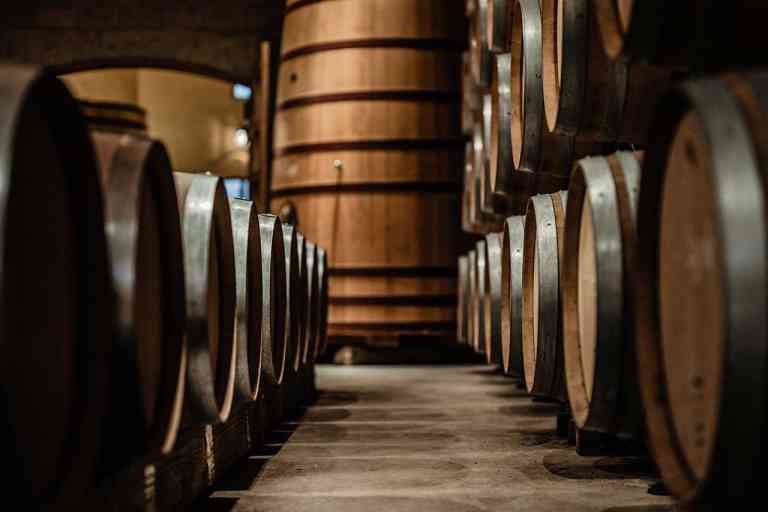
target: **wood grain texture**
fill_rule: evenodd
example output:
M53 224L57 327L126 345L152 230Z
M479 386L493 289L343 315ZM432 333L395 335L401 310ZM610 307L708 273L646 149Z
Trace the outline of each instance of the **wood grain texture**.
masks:
M460 84L456 80L460 57L457 53L427 52L422 50L403 48L352 48L327 51L302 56L283 63L280 68L278 91L278 103L282 104L300 99L317 98L332 102L334 96L356 94L372 96L383 93L435 93L450 97L458 97Z
M382 324L393 327L443 323L453 329L453 305L421 305L415 290L429 290L429 276L409 275L407 288L400 289L404 275L381 276L377 269L455 268L458 246L460 163L464 140L461 129L461 50L466 22L459 3L447 5L436 0L415 2L408 0L343 1L300 3L288 11L283 33L283 55L278 100L282 107L275 119L275 159L272 208L276 210L290 202L298 212L298 227L307 237L328 251L330 298L329 312L331 335L336 328L364 334L366 324L379 336ZM455 275L446 276L447 287L455 291ZM356 271L356 276L334 274L339 269ZM454 291L439 297L456 297Z
M443 0L425 0L417 2L410 0L341 0L330 3L318 2L289 12L284 19L282 49L283 56L296 50L316 45L365 40L442 40L452 43L453 47L460 49L465 28L465 22L459 8L446 9Z

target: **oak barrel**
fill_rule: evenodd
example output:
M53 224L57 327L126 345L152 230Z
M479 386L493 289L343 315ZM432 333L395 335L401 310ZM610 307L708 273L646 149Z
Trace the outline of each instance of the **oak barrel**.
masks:
M534 196L529 202L525 217L523 268L523 308L522 341L525 384L529 392L535 395L565 400L564 366L562 348L562 337L560 291L560 271L565 221L566 191L557 193Z
M469 280L468 255L459 256L458 263L458 269L457 326L456 338L459 343L467 343L468 309Z
M301 315L300 311L303 299L299 276L298 239L296 228L292 224L282 223L282 229L285 252L284 256L285 262L285 302L284 345L285 357L283 373L294 373L298 370L295 365L297 355L300 350L301 328L300 319Z
M235 399L239 402L248 402L256 400L259 396L262 371L262 309L262 260L261 237L257 210L253 202L232 198L230 202L230 207L235 257L236 285L235 344L237 354L235 384Z
M725 3L712 0L678 0L673 2L662 0L591 0L595 9L603 45L608 55L613 58L622 56L666 66L685 67L708 70L747 66L764 65L768 62L764 51L763 21L768 14L768 5L761 0L751 0Z
M175 172L174 176L182 228L186 298L186 333L188 349L188 361L184 408L189 423L206 424L226 421L232 409L237 354L234 335L236 299L236 284L233 237L229 204L222 180L214 176Z
M635 317L638 369L650 447L668 489L679 498L720 505L747 504L764 493L763 464L768 413L768 329L766 322L768 278L768 234L766 190L768 136L766 132L768 77L764 72L711 78L688 82L662 99L653 128L653 139L646 152L638 208Z
M543 77L547 125L551 131L572 136L578 135L590 140L610 142L615 141L642 144L647 141L648 129L655 102L668 86L671 71L652 67L645 64L631 64L624 59L611 60L603 51L594 9L590 0L542 0L543 54Z
M561 285L563 306L565 368L571 411L577 427L593 431L638 436L642 429L642 420L634 345L634 324L632 320L633 282L633 267L636 244L636 210L640 181L640 154L620 152L607 157L591 157L578 161L569 185Z
M484 304L485 339L484 350L487 364L502 365L501 346L501 245L502 240L500 233L490 233L485 236L486 258L485 289L485 294L483 298Z
M317 246L317 261L319 293L319 308L318 331L317 336L318 336L316 356L324 353L327 347L328 335L329 292L328 283L328 261L327 252L325 248Z
M468 286L467 327L467 345L474 348L476 344L476 334L475 330L476 320L477 281L477 253L474 249L469 251L468 256Z
M461 3L436 0L339 0L331 2L294 2L286 6L274 136L275 159L271 186L273 211L289 200L296 206L301 231L328 251L330 299L329 333L333 336L389 336L408 333L449 333L455 329L455 269L459 235L459 196L463 142L461 127L461 52L465 46L466 22Z
M262 381L272 387L282 384L285 371L286 353L286 330L287 286L285 249L282 223L278 217L270 214L258 214L261 246L262 300L261 328L262 358Z
M523 268L524 216L513 216L506 219L502 233L502 249L501 264L502 268L501 281L501 326L502 366L505 373L523 378L522 334Z
M302 359L303 365L314 363L317 350L317 345L319 337L318 329L319 318L321 313L320 309L318 259L318 249L315 243L307 241L305 249L306 269L306 297L305 316L306 320L305 325L305 341Z
M500 53L507 52L509 48L509 25L512 17L511 8L514 0L488 0L487 17L487 45L491 52L496 53Z
M306 301L308 284L307 279L306 242L304 234L297 230L296 235L297 258L298 280L297 289L296 320L297 336L296 349L293 362L294 370L298 372L303 365L307 339L306 337L307 329L306 323L308 319L307 314L307 306Z
M490 213L482 207L484 184L481 174L485 171L486 167L481 159L484 151L481 133L474 133L471 141L467 143L465 160L467 168L466 176L470 190L468 201L469 210L468 219L471 233L482 234L498 230L503 218L502 216L495 213Z
M490 72L492 59L492 55L489 47L488 32L489 28L488 21L489 4L494 0L469 0L471 4L469 11L469 19L470 23L469 32L469 44L471 59L471 65L472 75L475 83L483 90L487 89L490 85Z
M506 131L509 137L506 142L510 144L511 160L509 169L512 175L521 171L533 172L536 179L535 190L541 193L550 193L567 187L568 178L573 161L580 156L577 151L592 151L591 147L577 146L574 137L550 132L547 127L545 112L545 95L543 78L544 68L542 16L539 0L514 0L510 25L510 37L509 72L502 77L509 85L510 93L508 97L509 125Z
M485 310L486 306L485 302L486 288L487 255L486 243L484 239L476 242L475 246L476 258L475 262L474 305L473 322L474 326L473 341L473 347L478 354L485 354L486 332Z
M100 171L100 180L105 206L105 229L110 250L110 259L118 306L118 338L110 369L113 381L110 391L110 409L106 417L103 471L109 471L121 467L134 458L168 454L173 448L180 424L187 368L187 350L185 336L185 281L181 226L171 162L164 146L145 135L143 111L132 105L87 103L81 102L80 106L89 124Z
M110 358L116 326L115 293L112 286L98 168L88 130L76 102L61 81L33 67L0 64L0 275L1 301L0 316L0 438L7 470L4 482L7 499L18 498L25 508L42 509L54 503L75 507L91 484L102 438L102 426L108 398Z

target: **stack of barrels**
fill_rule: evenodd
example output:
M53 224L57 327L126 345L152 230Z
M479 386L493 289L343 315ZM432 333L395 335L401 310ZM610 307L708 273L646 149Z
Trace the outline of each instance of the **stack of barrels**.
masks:
M458 336L506 374L516 377L532 395L562 403L579 433L602 435L647 446L670 493L687 503L730 504L759 497L768 415L768 237L766 183L768 172L768 73L753 68L765 61L765 44L756 34L768 11L765 2L738 3L595 0L469 0L470 52L464 78L464 125L468 139L462 220L465 231L483 236L468 254L459 257Z
M324 348L327 304L327 252L272 215L258 214L252 202L227 198L221 178L206 174L174 173L164 144L147 136L145 112L131 105L78 103L58 79L34 68L4 64L0 78L0 272L2 303L0 310L0 410L3 451L13 469L8 488L34 507L77 504L90 487L134 463L152 463L172 453L179 430L226 422L235 410L258 401L312 365Z

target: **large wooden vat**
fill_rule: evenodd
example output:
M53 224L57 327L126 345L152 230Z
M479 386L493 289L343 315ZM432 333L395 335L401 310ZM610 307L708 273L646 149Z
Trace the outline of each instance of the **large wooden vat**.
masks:
M0 443L8 469L3 485L8 499L23 503L24 508L39 510L54 502L73 508L80 504L81 494L93 484L93 471L99 456L103 418L106 412L110 355L115 325L115 312L97 168L91 141L76 103L61 82L30 67L2 65L0 69L0 346Z
M462 155L460 73L465 24L461 3L436 0L336 0L316 2L288 2L285 20L275 126L272 209L276 211L288 201L295 205L301 231L328 251L330 303L329 335L389 335L397 333L453 332L455 317L456 261L459 230L459 195Z

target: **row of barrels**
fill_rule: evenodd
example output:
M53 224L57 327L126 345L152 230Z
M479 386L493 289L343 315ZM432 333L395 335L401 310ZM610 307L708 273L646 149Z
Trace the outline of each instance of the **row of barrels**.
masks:
M589 0L469 0L470 39L463 80L463 128L467 138L462 220L464 231L480 234L499 230L506 216L523 212L530 196L558 191L567 187L571 170L575 162L588 155L608 155L620 148L647 144L653 106L680 70L624 59L613 59L603 50L597 25L597 16Z
M657 110L647 151L581 158L574 166L567 190L531 197L524 214L506 217L501 230L486 234L467 255L459 257L458 337L504 371L521 379L530 393L568 403L577 428L646 442L668 489L675 496L689 502L731 504L761 495L763 480L760 466L767 452L768 392L768 231L768 137L768 73L749 72L688 80L662 97Z
M163 144L147 136L142 110L114 104L79 104L58 79L34 68L4 64L0 81L0 274L2 297L0 312L0 430L6 463L13 468L9 488L32 503L72 503L97 481L137 461L151 461L172 451L179 429L226 421L235 408L254 401L312 363L324 349L327 311L327 254L290 225L269 214L258 214L252 202L227 198L222 180L212 175L175 173Z

